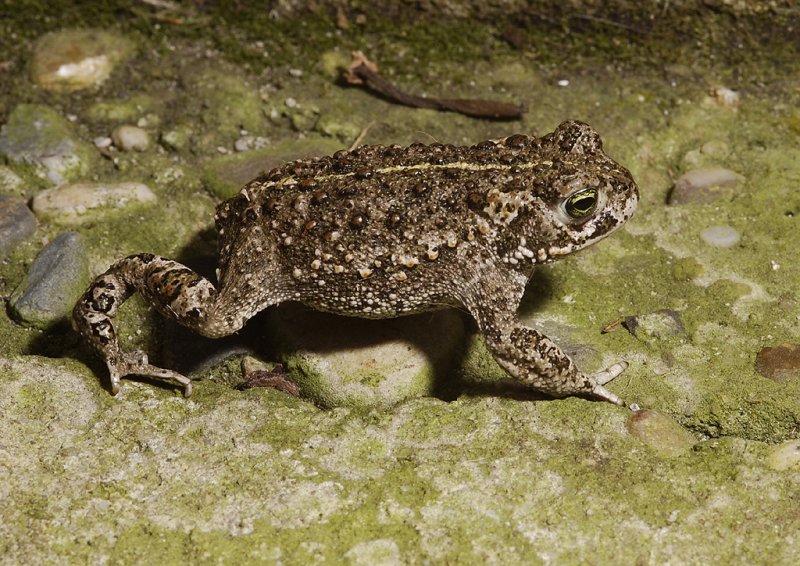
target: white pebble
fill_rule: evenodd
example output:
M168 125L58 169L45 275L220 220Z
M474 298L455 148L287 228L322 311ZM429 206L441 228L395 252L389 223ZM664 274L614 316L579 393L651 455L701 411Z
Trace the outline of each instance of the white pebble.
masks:
M721 225L719 226L713 226L706 229L701 232L701 238L708 244L715 247L728 248L737 244L741 238L740 234L733 227Z
M124 125L114 129L111 136L115 146L124 151L129 151L133 150L140 151L144 151L148 148L150 143L148 135L146 131L136 126Z
M102 136L94 139L94 143L97 148L101 149L106 148L112 145L112 139L106 136Z

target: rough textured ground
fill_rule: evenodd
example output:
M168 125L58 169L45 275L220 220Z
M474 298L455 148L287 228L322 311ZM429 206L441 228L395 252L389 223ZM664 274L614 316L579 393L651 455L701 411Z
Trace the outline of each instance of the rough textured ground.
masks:
M795 564L800 553L800 359L793 344L800 342L800 190L800 74L795 13L790 5L720 2L698 13L677 2L626 13L622 2L606 13L585 2L484 21L454 18L391 19L349 8L312 13L213 8L201 3L172 11L135 1L102 8L19 6L0 25L0 148L0 193L26 203L58 183L96 183L113 188L59 210L34 208L38 227L6 203L0 210L0 226L9 239L0 263L0 294L7 304L0 320L0 559L8 563L226 563L258 560L278 564L342 563ZM255 318L242 335L215 344L163 324L136 299L127 304L119 323L126 348L145 347L162 363L195 373L195 394L187 401L171 388L127 380L118 399L107 394L104 371L63 323L62 300L38 318L20 322L12 303L40 250L66 232L81 233L83 258L93 275L128 253L147 251L180 258L213 273L213 206L262 168L281 160L349 146L370 123L362 143L472 142L517 132L545 133L567 117L588 121L602 134L608 153L631 169L641 188L640 210L624 230L587 251L535 274L522 311L591 370L625 358L632 366L609 387L646 410L637 413L580 399L544 400L508 386L480 342L467 336L456 312L446 318L457 337L448 369L414 374L415 390L397 404L362 401L323 409L324 395L312 391L300 399L272 389L235 390L243 351L272 362L282 354L290 371L309 373L310 359L274 350L276 328L303 314L295 312ZM413 92L525 102L529 110L520 122L494 122L398 106L337 82L338 68L357 47L379 62L385 75ZM127 41L99 43L113 66L103 83L52 90L34 63L41 36L63 28L108 28ZM365 330L346 345L350 321L331 320L319 331L334 335L337 361L363 346ZM138 127L149 142L143 150L118 150L128 142L112 134L121 124ZM409 320L396 336L414 336L423 354L429 322ZM377 391L386 380L372 370L362 353L351 358L369 366L353 379ZM118 198L123 182L144 183L156 199ZM84 268L50 282L68 295ZM680 200L671 189L687 172L694 183ZM730 180L703 188L709 170L725 171Z

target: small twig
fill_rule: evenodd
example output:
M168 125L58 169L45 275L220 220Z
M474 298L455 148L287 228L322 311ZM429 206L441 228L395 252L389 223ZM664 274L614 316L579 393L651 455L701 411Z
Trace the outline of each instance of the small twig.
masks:
M420 97L403 91L382 77L378 72L377 64L370 61L360 50L352 53L353 60L345 75L345 79L349 84L366 86L391 100L407 106L457 112L474 117L507 120L519 119L524 111L523 107L513 104L495 101L472 99L448 99Z
M351 151L360 145L370 129L375 125L376 121L372 121L364 127L356 138L351 145L348 151Z

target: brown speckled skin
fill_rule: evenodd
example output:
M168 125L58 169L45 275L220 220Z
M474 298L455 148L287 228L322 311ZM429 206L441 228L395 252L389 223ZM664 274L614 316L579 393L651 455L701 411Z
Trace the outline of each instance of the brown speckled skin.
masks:
M466 147L415 144L409 147L366 146L319 159L289 163L248 183L237 196L219 205L216 216L220 253L217 287L180 264L144 253L121 260L95 281L73 310L77 328L104 358L111 372L113 393L117 393L122 375L153 375L175 380L191 390L191 382L181 375L149 365L143 353L125 354L119 348L111 321L120 303L137 290L161 313L207 336L220 337L236 331L260 309L294 299L317 309L360 317L385 318L451 306L464 308L474 316L490 351L510 374L535 389L556 396L587 394L622 405L622 400L602 386L627 367L623 362L595 375L583 374L551 340L517 322L516 311L535 264L550 262L591 244L621 226L634 213L638 200L637 188L629 172L604 154L599 136L590 126L579 122L566 122L542 139L519 135ZM572 217L564 201L589 186L596 189L596 207L582 216Z

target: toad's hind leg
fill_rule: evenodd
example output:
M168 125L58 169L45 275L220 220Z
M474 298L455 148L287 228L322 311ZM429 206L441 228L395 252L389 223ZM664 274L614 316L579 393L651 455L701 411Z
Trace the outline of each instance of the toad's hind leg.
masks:
M264 293L248 295L247 300L231 297L231 291L218 291L211 282L179 263L149 254L140 254L125 258L111 266L108 271L96 278L74 308L73 317L75 327L105 361L110 373L112 394L118 394L121 378L127 375L150 376L173 381L183 386L185 396L191 395L191 380L178 373L148 364L147 355L141 352L127 353L120 349L113 321L120 305L135 292L139 292L147 302L163 315L205 336L220 337L228 335L240 329L247 319L269 304L269 300L263 298Z

